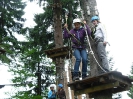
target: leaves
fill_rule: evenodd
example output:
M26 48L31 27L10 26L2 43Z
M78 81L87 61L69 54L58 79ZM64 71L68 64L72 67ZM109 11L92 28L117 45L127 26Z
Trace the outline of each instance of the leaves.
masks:
M46 56L47 55L43 52L46 50L51 49L55 47L54 40L54 32L52 29L54 26L54 18L52 4L53 4L53 0L45 0L45 2L43 2L39 0L38 4L39 4L39 2L42 7L41 3L45 3L43 9L44 9L44 13L40 14L35 14L34 19L36 26L34 26L34 28L25 27L27 28L22 28L22 26L21 22L25 21L26 20L22 18L23 13L24 15L23 9L25 5L24 3L20 2L22 0L12 0L6 4L8 4L6 8L6 9L3 10L7 15L3 15L2 22L5 24L2 24L3 28L0 28L2 32L1 38L1 42L2 42L5 48L9 48L7 50L8 58L11 60L12 66L10 66L10 71L14 74L14 78L12 79L13 83L19 84L21 84L14 87L18 90L12 98L19 99L42 99L41 95L40 97L39 95L39 91L41 91L43 96L47 98L47 88L51 83L55 83L55 72L56 74L55 68L55 64L50 61ZM77 17L78 13L79 12L74 9L77 9L78 5L77 1L73 0L61 0L62 6L64 8L68 8L69 12L70 12L69 16L68 21L71 24L73 18ZM18 41L14 34L16 34L14 33L26 35L26 41ZM65 13L62 9L62 24L64 24L65 20ZM39 89L40 83L41 85L41 90ZM22 88L24 90L19 90ZM31 0L29 1L33 1L35 0ZM7 17L8 14L9 17ZM42 82L37 82L40 81Z
M131 99L133 99L133 83L132 86L131 85L130 89L127 94ZM133 79L133 64L132 64L130 73L129 78Z

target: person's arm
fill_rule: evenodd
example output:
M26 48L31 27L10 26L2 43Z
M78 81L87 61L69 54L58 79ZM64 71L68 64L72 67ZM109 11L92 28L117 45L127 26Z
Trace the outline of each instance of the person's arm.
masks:
M70 38L70 34L68 33L66 29L64 29L63 32L63 38Z
M66 23L64 26L63 34L63 38L70 38L70 35L67 30L68 27Z
M84 23L84 24L86 28L87 34L90 35L91 33L89 26L87 24L85 20Z
M48 94L48 98L51 98L52 95L52 91L49 91Z
M89 36L91 33L89 26L86 24L87 32Z
M100 27L103 34L104 40L105 41L103 41L106 46L107 40L107 35L105 27L101 24L100 23Z

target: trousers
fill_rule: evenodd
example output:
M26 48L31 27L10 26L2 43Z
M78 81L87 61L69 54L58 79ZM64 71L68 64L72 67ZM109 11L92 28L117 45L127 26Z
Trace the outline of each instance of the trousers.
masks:
M100 59L102 63L102 67L106 70L109 70L109 65L107 57L105 48L107 47L103 44L103 38L100 38L102 39L98 39L100 40L96 42L97 52Z
M87 65L88 61L87 58L87 54L86 49L75 49L74 51L74 55L76 59L76 61L74 67L74 73L75 75L78 71L79 73L79 68L81 60L82 60L82 76L86 76L87 70Z

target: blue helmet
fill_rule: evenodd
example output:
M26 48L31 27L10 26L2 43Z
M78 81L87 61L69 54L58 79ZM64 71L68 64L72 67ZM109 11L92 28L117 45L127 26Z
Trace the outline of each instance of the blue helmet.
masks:
M63 88L63 85L62 84L58 84L58 87Z
M91 18L91 22L95 20L99 20L99 17L98 16L94 16Z

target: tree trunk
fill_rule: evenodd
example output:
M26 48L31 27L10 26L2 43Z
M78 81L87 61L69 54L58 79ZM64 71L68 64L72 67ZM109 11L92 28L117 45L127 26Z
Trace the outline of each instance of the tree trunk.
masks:
M80 4L84 14L84 18L87 22L87 25L88 23L90 27L92 26L91 21L91 17L95 15L98 15L96 0L80 0ZM95 59L92 54L89 54L90 60L90 76L97 76L102 73L102 71L96 62ZM94 95L94 99L112 99L112 93L107 91L101 91L99 92ZM96 51L96 47L94 42L91 38L90 36L89 39L89 40L91 44L92 49L96 58L100 65L101 65L101 63L99 59ZM88 13L89 12L91 13ZM90 49L89 50L90 52Z
M54 33L55 47L55 48L59 48L63 47L63 39L62 32L62 28L61 21L62 23L61 10L62 8L60 0L54 0L53 8L54 12L54 31L55 29ZM56 74L57 80L56 78L57 82L56 81L57 85L61 83L62 84L63 84L65 91L67 89L65 85L64 86L65 83L64 78L65 80L64 75L64 71L65 71L64 67L65 63L64 64L64 59L63 59L60 57L53 60L56 62Z
M62 32L62 28L61 21L62 23L61 11L62 7L60 1L61 0L54 0L53 8L54 10L54 27L55 31L54 32L55 46L56 48L63 47L63 39Z

